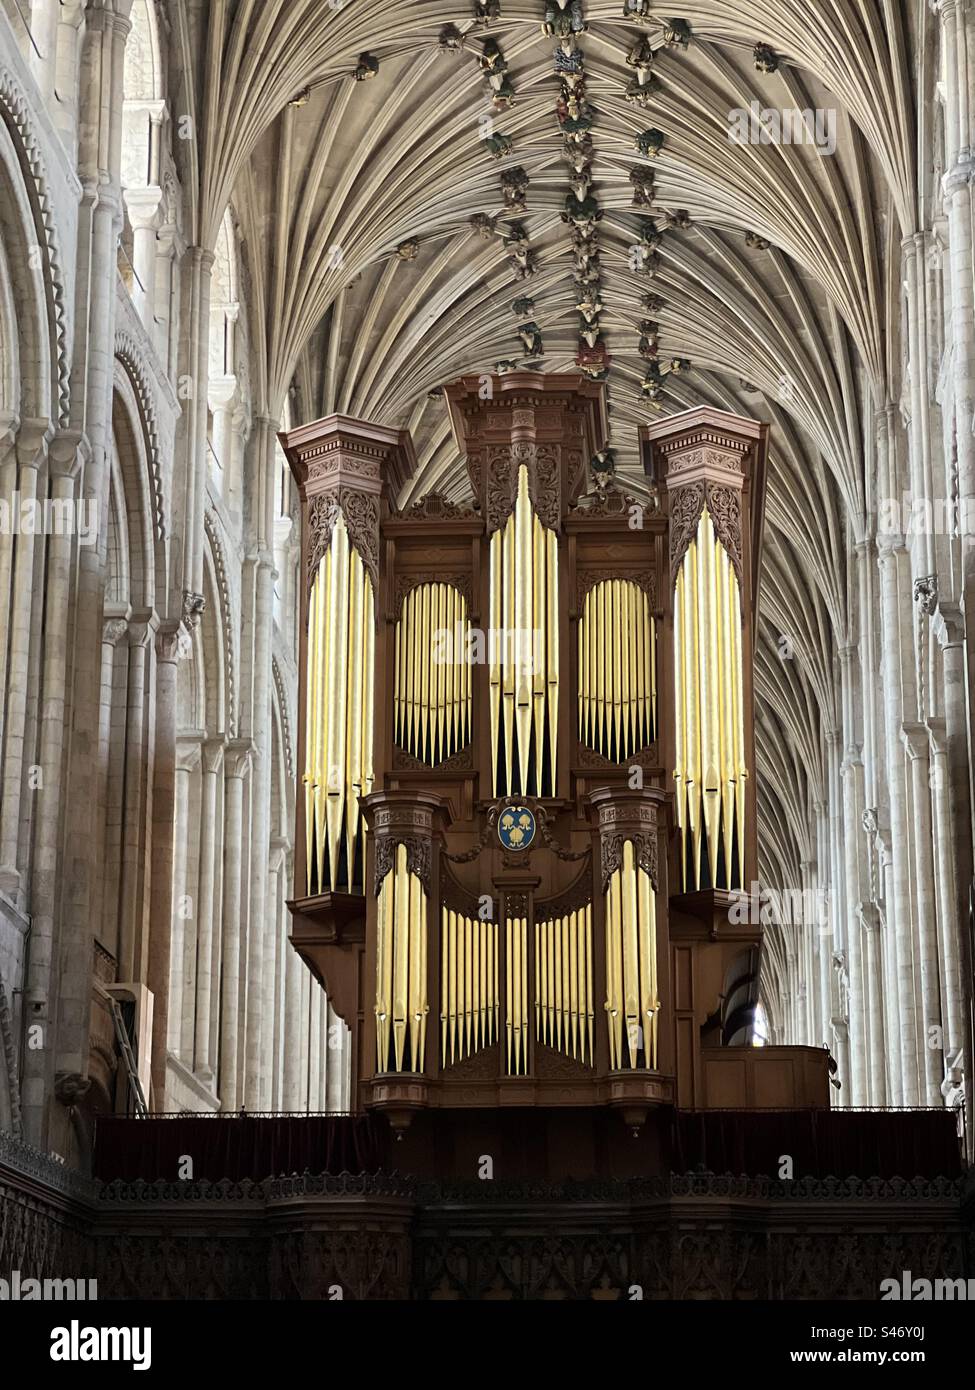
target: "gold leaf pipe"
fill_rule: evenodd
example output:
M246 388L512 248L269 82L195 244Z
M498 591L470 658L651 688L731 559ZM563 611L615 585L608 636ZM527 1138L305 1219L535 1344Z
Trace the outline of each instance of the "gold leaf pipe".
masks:
M637 1066L638 1030L641 1024L639 991L638 900L636 881L636 870L633 841L627 840L624 844L621 892L622 910L623 982L623 997L627 1043L631 1068Z
M547 562L547 543L544 530L536 516L532 515L534 632L537 636L537 645L534 636L531 643L533 717L535 756L535 792L538 797L543 795L543 758L547 695L547 639L548 635L546 566Z
M316 795L315 760L315 749L317 745L317 726L316 697L318 689L317 670L317 621L319 578L317 574L312 584L309 598L306 655L306 682L305 775L306 888L310 897L315 882L314 843Z
M394 937L395 925L394 909L395 897L395 878L392 869L381 887L379 913L380 929L377 950L380 974L377 1002L377 1016L379 1020L379 1070L385 1073L389 1068L391 1017L393 1006Z
M441 1033L441 1068L446 1067L450 1015L449 1004L449 913L445 905L441 907L441 1009L440 1013Z
M349 622L349 635L347 653L345 706L347 726L346 757L344 772L346 799L345 834L347 869L347 880L350 886L353 881L356 845L359 827L359 797L362 792L362 773L361 764L364 680L363 675L363 622L365 601L364 588L365 573L357 552L351 551L348 600Z
M523 465L519 470L518 498L515 511L515 563L514 582L516 619L515 666L515 703L519 769L517 790L524 795L531 792L528 780L532 723L532 703L531 680L526 661L526 646L537 627L537 598L533 586L533 565L531 527L533 519L528 492L528 470Z
M577 944L577 914L573 911L566 921L567 951L569 962L569 996L572 1057L579 1058L579 986Z
M650 878L646 871L640 867L637 877L639 896L639 907L638 911L639 931L641 1025L643 1030L645 1066L656 1068L656 1057L652 1042L652 1030L657 1006L656 983L656 948L655 897Z
M559 673L560 651L559 615L558 538L554 531L544 530L548 551L546 573L547 617L546 626L547 630L546 647L548 669L549 786L550 794L555 796L557 785L557 761L559 718Z
M511 651L511 635L516 632L518 621L516 607L516 520L513 514L508 521L504 537L505 551L504 618L502 626L502 664L504 697L503 710L505 741L505 792L510 794L514 789L512 778L513 766L516 688L515 669Z
M513 924L511 918L506 916L505 922L506 938L506 969L505 973L506 1007L507 1072L511 1075L514 1047L514 1024L512 1006L513 984L515 969L512 950Z
M609 1033L610 1061L611 1069L617 1069L621 1066L622 984L620 977L622 916L621 911L621 876L618 870L610 879L606 905L606 963L607 993L606 1008Z
M344 519L340 513L334 528L330 552L332 559L328 645L329 652L327 778L326 816L331 888L336 892L339 886L339 849L346 813L346 745L348 734L346 701L347 689L345 679L349 645L349 620L350 546Z
M686 653L684 637L686 599L684 584L684 568L677 573L674 606L675 728L675 758L674 775L676 818L679 830L680 878L682 889L687 889L686 831L687 827L687 764L686 749L687 723L685 715L688 696L686 674Z
M411 931L414 927L419 936L418 961L418 978L415 993L417 1003L415 1020L417 1043L411 1060L413 1071L423 1074L425 1067L425 1053L427 1020L429 1009L427 993L428 958L427 907L426 894L420 879L415 874L411 876Z
M594 999L593 976L592 939L592 915L591 906L585 907L585 944L588 1047L590 1063L594 1062L594 1039L593 1035L594 1025Z
M326 891L325 865L327 857L327 834L326 817L328 766L329 688L331 677L329 632L331 619L331 594L333 579L332 551L328 550L323 560L324 575L320 589L318 619L318 685L317 706L318 740L316 755L316 807L318 890L321 894Z
M374 773L376 636L375 611L375 598L371 577L367 574L365 580L365 638L363 720L362 724L363 744L362 748L363 794L368 795L373 791L375 779ZM361 862L364 876L366 827L363 821L361 833Z
M490 644L489 657L490 710L492 761L492 783L495 796L499 792L497 772L498 768L501 706L503 699L502 675L497 643ZM502 623L503 547L502 532L496 532L490 539L490 584L491 590L490 613L490 630L496 635Z
M410 889L406 847L400 843L396 849L395 879L393 889L393 1007L392 1012L395 1071L403 1071L403 1065L410 1007L409 986L410 964Z

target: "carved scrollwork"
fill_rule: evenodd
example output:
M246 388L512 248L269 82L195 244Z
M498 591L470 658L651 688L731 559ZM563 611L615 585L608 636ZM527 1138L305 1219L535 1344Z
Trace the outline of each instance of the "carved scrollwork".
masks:
M707 507L717 535L730 559L738 580L740 593L744 596L744 583L742 545L742 510L740 493L735 488L709 483L707 487Z
M514 509L517 498L519 472L522 465L528 468L529 494L535 511L543 525L552 530L558 530L561 522L561 485L559 456L552 447L522 441L513 444L493 447L488 450L487 523L489 535L503 529Z
M407 867L409 872L417 876L429 896L431 883L432 846L429 838L422 836L403 836L389 835L376 838L375 855L374 892L377 897L384 881L395 865L397 849L400 844L405 846L407 853Z
M658 887L658 853L656 827L652 832L644 832L632 829L627 832L601 836L601 865L602 889L604 893L608 891L610 881L614 874L622 869L625 842L633 842L635 861L648 875L655 892Z
M671 585L675 584L682 563L691 543L695 536L706 499L705 484L699 481L681 488L671 494L670 521L670 549Z
M450 772L454 771L467 772L473 770L473 747L469 744L448 758L436 764L430 764L422 762L402 748L395 746L393 750L393 766L395 770L407 772Z
M340 511L344 518L351 543L371 577L374 587L378 589L378 566L380 507L378 496L354 489L345 488L316 498L310 503L308 514L309 543L308 552L308 584L312 583L321 561L330 546L335 525Z
M417 501L403 513L402 519L420 521L434 519L440 520L477 519L477 514L472 507L459 505L451 502L440 492L432 491Z

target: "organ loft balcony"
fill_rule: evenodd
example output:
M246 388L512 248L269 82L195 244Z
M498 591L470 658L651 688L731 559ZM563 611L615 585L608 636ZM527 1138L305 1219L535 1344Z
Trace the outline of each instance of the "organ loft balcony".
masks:
M821 1049L752 1047L763 931L751 901L757 876L753 662L769 428L707 407L657 421L639 433L647 482L632 496L614 475L603 386L585 376L514 372L488 379L466 377L445 387L452 428L469 473L471 501L459 506L433 493L402 512L395 501L416 465L408 434L336 416L281 437L301 494L303 573L297 838L292 939L351 1030L355 1108L385 1114L396 1131L431 1144L448 1127L512 1110L573 1112L580 1130L617 1111L633 1132L660 1108L827 1106L829 1056Z

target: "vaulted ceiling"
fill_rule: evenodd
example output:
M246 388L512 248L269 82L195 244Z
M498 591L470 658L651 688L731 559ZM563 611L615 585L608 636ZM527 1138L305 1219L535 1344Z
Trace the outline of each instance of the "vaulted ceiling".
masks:
M642 395L641 321L659 324L659 363L686 358L690 370L664 376L659 408L669 413L704 401L772 421L773 439L758 681L768 871L797 883L798 861L808 856L809 807L825 797L823 736L837 725L836 651L849 642L847 556L862 534L869 489L863 458L877 408L900 397L898 249L918 216L912 62L928 7L891 0L688 0L673 7L691 30L687 48L664 40L670 9L624 19L624 0L583 0L585 94L592 111L592 191L600 210L602 334L611 358L607 384L614 446L627 489L641 491L636 429L655 409ZM571 230L562 217L570 179L557 112L556 39L542 32L546 0L501 0L501 18L476 25L471 0L208 0L179 0L172 33L201 137L191 171L197 237L212 245L229 201L243 240L249 334L258 362L257 405L276 419L295 383L294 412L307 419L335 410L412 429L421 466L403 501L436 487L460 498L468 487L437 388L456 376L527 356L514 330L527 319L538 323L545 371L571 371L579 346ZM796 144L736 143L729 134L732 112L758 107L817 110L835 122L836 153ZM520 280L500 236L481 237L470 222L478 215L523 223L536 268ZM643 36L653 49L653 90L645 108L625 97L636 70L626 59ZM501 47L514 103L497 111L480 59L492 39ZM655 274L645 274L633 252L647 216L660 233ZM506 211L501 177L513 169L528 175L525 212ZM652 207L634 207L634 169L654 174ZM637 152L637 137L650 128L665 136L655 159ZM378 60L378 72L361 82L352 76L364 53ZM511 151L495 159L483 136L510 138ZM772 50L771 73L755 63L758 43ZM445 25L462 33L463 46L443 47ZM535 301L530 314L511 308L524 295Z

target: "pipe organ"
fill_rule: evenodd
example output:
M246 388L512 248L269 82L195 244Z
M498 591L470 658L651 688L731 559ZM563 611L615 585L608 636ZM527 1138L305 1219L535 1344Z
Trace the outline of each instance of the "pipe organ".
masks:
M446 1123L460 1144L465 1114L530 1106L589 1115L617 1110L633 1130L658 1106L774 1105L795 1103L795 1087L820 1094L826 1078L814 1065L793 1088L779 1049L728 1046L721 1027L725 981L743 979L753 1009L761 916L747 911L757 873L751 668L767 440L766 426L705 408L643 426L639 439L645 479L629 486L590 464L608 445L603 386L583 376L516 372L493 379L490 394L474 376L444 388L450 422L470 476L470 501L458 505L435 493L399 504L416 462L408 434L335 416L282 437L301 494L305 575L298 757L305 773L297 805L292 942L320 977L351 1032L356 1108L383 1112L399 1134L422 1146Z

